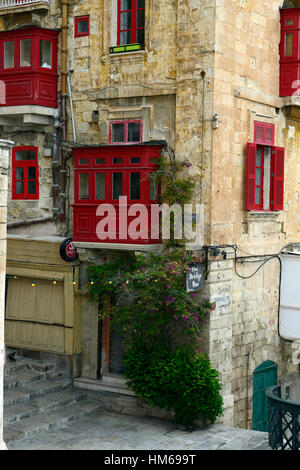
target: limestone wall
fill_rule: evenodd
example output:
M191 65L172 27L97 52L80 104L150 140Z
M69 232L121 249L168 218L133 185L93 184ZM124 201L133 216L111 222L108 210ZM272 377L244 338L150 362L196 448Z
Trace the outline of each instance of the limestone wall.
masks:
M245 2L225 1L220 0L216 10L216 33L214 79L213 112L220 115L220 126L213 131L212 144L211 193L210 220L211 232L210 243L237 245L237 256L276 254L289 242L299 242L299 165L298 161L299 147L299 123L287 118L279 94L279 58L280 26L279 1L266 2L260 1ZM279 380L286 371L292 371L291 357L288 344L278 337L278 310L279 264L276 258L264 265L254 276L250 277L261 264L260 259L234 264L234 249L227 248L228 257L233 259L212 261L209 287L212 298L217 298L217 308L211 316L210 331L210 356L216 368L220 371L224 397L229 402L233 396L234 406L233 425L243 427L252 427L253 372L263 361L270 360L278 364ZM285 147L285 185L284 210L279 212L259 213L245 211L245 182L246 144L254 140L254 119L275 124L275 145Z
M13 144L12 142L0 140L0 450L6 449L6 447L3 441L3 385L4 363L5 356L4 333L4 310L5 288L6 257L6 229L7 207L7 177L9 161L10 149Z

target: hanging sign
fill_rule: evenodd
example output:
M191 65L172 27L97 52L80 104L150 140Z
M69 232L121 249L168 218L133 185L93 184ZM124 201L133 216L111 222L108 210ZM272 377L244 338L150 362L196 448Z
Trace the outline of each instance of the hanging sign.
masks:
M295 254L288 253L280 255L282 264L280 298L279 327L279 332L281 337L287 340L294 341L300 340L300 263L300 256Z
M187 292L192 292L201 290L203 286L203 275L202 264L198 263L197 264L191 265L189 270L187 271L186 276L186 288Z
M76 248L73 244L72 242L72 238L67 238L61 243L60 248L60 254L63 259L70 262L74 261L78 258L78 254Z

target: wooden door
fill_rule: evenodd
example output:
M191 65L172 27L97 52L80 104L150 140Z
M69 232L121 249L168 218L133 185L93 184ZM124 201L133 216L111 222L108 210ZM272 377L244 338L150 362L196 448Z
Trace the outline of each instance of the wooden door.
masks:
M32 285L33 280L25 277L10 277L7 284L5 324L6 344L11 346L30 349L46 350L53 352L61 353L65 352L65 312L64 283L58 280L54 285L50 280L40 279L34 280L34 288Z
M266 361L259 366L253 373L253 430L268 432L268 400L265 393L265 389L273 385L277 385L277 371L278 367L274 362L270 361Z

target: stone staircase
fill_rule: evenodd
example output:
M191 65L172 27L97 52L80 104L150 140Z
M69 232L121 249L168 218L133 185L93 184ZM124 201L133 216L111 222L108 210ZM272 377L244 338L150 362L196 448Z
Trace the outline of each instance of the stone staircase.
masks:
M77 420L94 415L105 409L101 401L88 398L86 392L81 390L75 390L72 385L72 379L65 376L64 372L57 369L54 363L39 361L18 356L16 352L9 351L5 365L4 388L4 439L6 443L13 441L35 436L44 431L51 431L57 429Z

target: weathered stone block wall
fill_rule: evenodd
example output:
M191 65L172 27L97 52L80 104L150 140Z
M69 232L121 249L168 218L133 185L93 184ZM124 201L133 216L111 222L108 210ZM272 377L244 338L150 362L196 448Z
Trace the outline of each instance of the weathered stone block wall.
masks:
M6 449L6 447L3 441L3 383L4 365L5 355L4 332L4 317L5 283L6 261L6 231L7 209L7 177L9 162L10 149L13 144L12 142L0 140L0 450Z
M299 241L299 197L298 192L299 170L298 156L299 150L299 123L287 119L279 96L279 68L280 16L279 11L280 1L264 2L239 2L222 0L217 4L215 29L216 33L214 75L213 113L219 113L220 119L219 127L212 133L211 204L210 211L211 243L237 245L237 256L276 254L288 243ZM250 277L261 263L255 262L234 265L232 260L231 274L227 273L226 265L229 261L221 261L216 284L215 271L211 266L210 288L212 299L222 291L224 296L231 290L231 313L224 333L217 323L214 331L214 316L221 314L222 306L217 304L210 323L211 358L218 370L222 371L224 364L223 358L214 353L215 349L228 347L226 361L231 369L227 375L221 372L222 383L229 388L234 399L233 425L243 427L252 427L253 372L263 361L270 360L278 364L279 380L287 370L292 370L291 357L286 352L286 346L278 335L278 306L279 262L275 259L265 264L254 276ZM254 120L273 123L275 127L275 145L285 147L286 152L285 171L285 205L283 211L266 213L245 212L245 182L246 144L254 140ZM220 282L226 278L231 289L225 290ZM228 258L233 257L233 249L227 248ZM240 275L250 278L243 279L236 275L235 268ZM221 339L219 344L213 343L216 338Z

